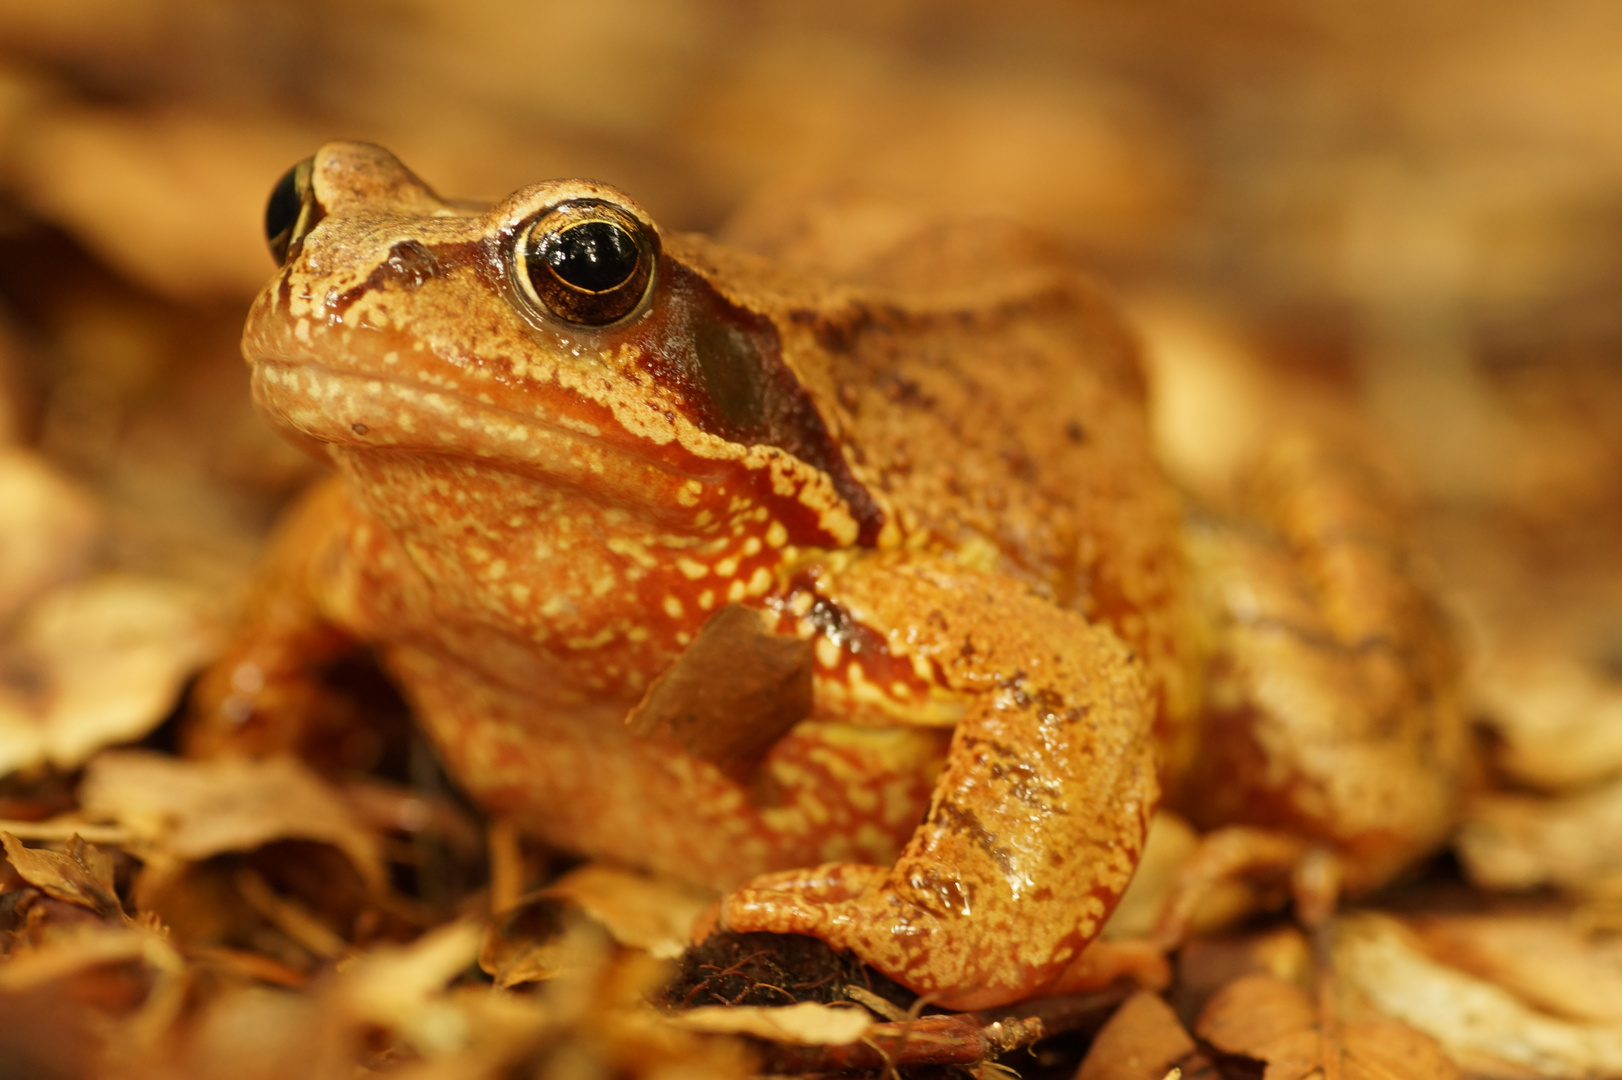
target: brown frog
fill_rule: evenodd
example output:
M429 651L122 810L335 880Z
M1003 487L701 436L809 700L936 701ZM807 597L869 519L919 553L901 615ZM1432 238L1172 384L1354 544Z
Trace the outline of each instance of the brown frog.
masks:
M319 724L311 671L362 642L374 647L460 782L485 806L557 847L729 889L719 914L727 928L813 934L952 1008L979 1008L1087 982L1086 951L1133 874L1164 775L1193 807L1326 840L1372 883L1441 836L1456 757L1434 619L1391 557L1396 531L1336 502L1338 472L1314 459L1279 483L1277 527L1201 547L1222 585L1209 618L1192 583L1180 502L1152 459L1136 346L1114 307L1057 246L990 220L893 229L880 240L818 232L843 274L821 272L814 243L784 243L779 261L660 229L623 192L587 180L537 183L488 208L443 200L381 148L334 142L289 174L273 195L266 222L282 270L253 305L243 340L257 401L275 422L328 457L336 472L290 515L240 639L199 686L194 749L289 747ZM1300 705L1331 741L1374 740L1383 775L1339 785L1335 765L1274 737L1278 712ZM1205 686L1223 691L1211 714L1231 748L1217 774L1194 767ZM1292 672L1269 698L1272 654ZM1361 685L1371 656L1384 683Z

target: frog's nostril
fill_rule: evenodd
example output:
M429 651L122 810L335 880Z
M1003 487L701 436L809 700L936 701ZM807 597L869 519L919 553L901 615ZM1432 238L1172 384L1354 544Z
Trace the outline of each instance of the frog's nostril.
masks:
M285 265L296 244L320 217L312 211L317 209L310 180L314 157L303 160L291 168L278 180L267 201L264 223L265 233L271 251L279 265Z

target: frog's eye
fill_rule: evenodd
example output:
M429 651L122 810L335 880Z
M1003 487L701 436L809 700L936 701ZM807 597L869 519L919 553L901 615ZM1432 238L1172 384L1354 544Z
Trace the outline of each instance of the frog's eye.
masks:
M658 240L649 227L617 206L597 200L572 200L543 212L521 233L514 254L516 277L528 296L556 318L578 325L602 326L626 317L640 305L652 276Z
M311 181L313 157L299 162L283 175L272 190L266 205L264 225L268 244L279 265L285 265L304 237L324 215L316 199Z

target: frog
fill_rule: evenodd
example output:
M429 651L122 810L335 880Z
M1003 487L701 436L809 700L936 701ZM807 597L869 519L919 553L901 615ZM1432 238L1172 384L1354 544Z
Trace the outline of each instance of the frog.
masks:
M1139 345L1119 306L1064 244L988 213L863 231L826 217L753 250L663 228L630 195L597 180L541 181L488 206L442 198L383 148L334 141L288 172L270 197L265 228L280 270L251 306L242 338L256 402L269 420L332 467L280 525L236 639L197 683L187 741L191 753L294 751L346 720L325 708L312 673L361 648L374 652L457 782L479 805L550 847L716 888L721 929L816 936L945 1008L978 1009L1097 983L1100 932L1133 875L1162 792L1234 825L1311 835L1378 880L1439 841L1452 779L1445 664L1409 662L1443 638L1401 566L1386 557L1391 527L1364 537L1322 454L1281 481L1282 526L1218 528L1194 544L1186 501L1154 459ZM1304 696L1348 687L1381 762L1375 788L1342 791L1265 722ZM1267 695L1279 628L1310 655L1281 657L1298 674L1280 703ZM1374 655L1386 680L1377 701L1358 696L1360 664ZM1240 748L1201 769L1203 725ZM1348 833L1335 802L1372 806Z

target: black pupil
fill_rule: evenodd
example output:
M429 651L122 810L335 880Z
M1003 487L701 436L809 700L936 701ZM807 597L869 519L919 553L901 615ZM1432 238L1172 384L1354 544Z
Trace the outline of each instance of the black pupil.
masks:
M276 184L267 202L264 223L266 240L274 241L294 226L301 210L302 202L296 176L299 165L287 171Z
M633 237L623 228L611 222L598 220L579 223L549 237L543 243L543 258L561 280L578 289L598 293L611 290L625 283L637 269L639 254Z

